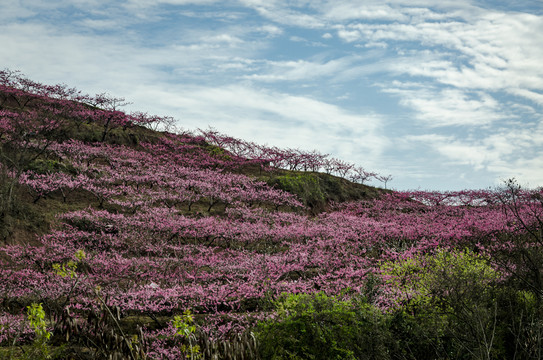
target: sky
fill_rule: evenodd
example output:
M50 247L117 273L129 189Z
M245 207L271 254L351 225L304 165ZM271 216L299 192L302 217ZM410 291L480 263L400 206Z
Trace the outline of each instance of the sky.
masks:
M387 187L399 190L444 190L481 189L498 186L512 176L527 187L543 186L543 0L409 0L220 0L1 0L0 7L0 68L18 70L33 80L48 84L64 83L90 94L106 92L131 102L124 110L174 117L179 128L189 130L213 128L232 136L272 146L318 151L394 178Z

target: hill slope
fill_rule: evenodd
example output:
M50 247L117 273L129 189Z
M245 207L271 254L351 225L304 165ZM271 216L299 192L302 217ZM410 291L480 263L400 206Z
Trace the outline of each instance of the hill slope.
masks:
M4 241L0 261L0 354L5 357L46 358L56 352L59 358L214 358L226 359L249 358L465 358L534 357L541 348L543 288L542 189L525 191L512 183L501 191L426 192L397 193L352 182L343 177L362 182L378 175L319 153L260 146L211 131L162 133L150 129L172 120L141 113L127 114L117 109L122 100L100 95L90 97L63 86L45 86L6 71L0 73L1 230ZM529 319L532 325L518 328Z

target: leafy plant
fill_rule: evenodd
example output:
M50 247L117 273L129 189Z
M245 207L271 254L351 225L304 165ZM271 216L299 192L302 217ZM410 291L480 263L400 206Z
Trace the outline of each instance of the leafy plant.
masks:
M492 268L484 257L469 250L453 251L440 250L433 254L429 254L409 257L398 261L385 262L381 267L383 275L395 298L395 330L399 332L405 349L411 349L418 354L415 358L422 358L432 350L440 356L447 356L461 358L468 356L480 359L491 359L498 356L501 350L497 345L501 340L497 329L498 309L497 294L499 290L496 283L501 275Z
M263 359L388 359L388 349L393 343L386 329L386 318L379 310L362 299L354 301L350 300L345 300L320 292L315 294L285 294L276 301L277 318L262 323L258 325L256 334L260 342L261 355Z
M46 322L45 321L45 312L41 303L39 304L34 303L27 307L27 314L29 323L35 334L35 338L32 347L31 353L25 353L25 358L32 359L47 359L51 358L50 350L47 343L51 337L52 333L48 331Z
M180 349L186 358L195 359L199 359L200 349L199 345L192 345L196 340L195 336L196 328L194 324L194 320L191 312L188 308L182 315L176 315L172 321L172 325L175 329L175 335L187 340L189 343L188 347L186 344L182 344Z

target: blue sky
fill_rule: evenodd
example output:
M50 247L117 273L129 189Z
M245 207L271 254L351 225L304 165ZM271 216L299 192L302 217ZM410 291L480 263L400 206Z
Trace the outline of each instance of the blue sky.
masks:
M510 1L342 0L234 0L230 1L196 0L18 0L0 3L0 67L20 70L31 79L46 83L65 83L92 94L106 92L133 102L126 108L175 117L183 129L213 127L231 135L265 144L309 150L314 149L395 178L388 185L397 189L433 189L448 190L491 187L512 176L528 186L543 186L543 0Z

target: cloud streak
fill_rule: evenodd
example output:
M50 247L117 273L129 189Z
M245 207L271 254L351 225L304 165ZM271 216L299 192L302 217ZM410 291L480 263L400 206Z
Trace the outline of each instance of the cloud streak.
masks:
M264 143L268 143L270 134L275 134L280 140L277 145L291 147L295 144L307 150L318 149L325 152L343 148L335 144L347 134L354 135L360 150L377 158L388 144L388 140L382 134L382 118L377 115L359 115L350 113L337 106L305 97L279 93L252 87L235 85L222 87L203 87L195 86L175 88L167 92L155 93L151 90L152 97L161 99L160 107L174 107L183 113L183 121L195 127L214 126L224 131L233 130L247 138ZM349 153L343 153L345 156L353 158ZM146 96L147 92L139 96Z
M479 126L488 125L495 121L506 118L508 114L496 100L489 95L483 92L469 93L460 89L454 88L447 88L441 89L433 87L423 86L419 84L405 86L404 84L397 84L401 87L389 87L382 91L399 96L401 104L413 110L417 119L423 122L429 127L460 126Z

